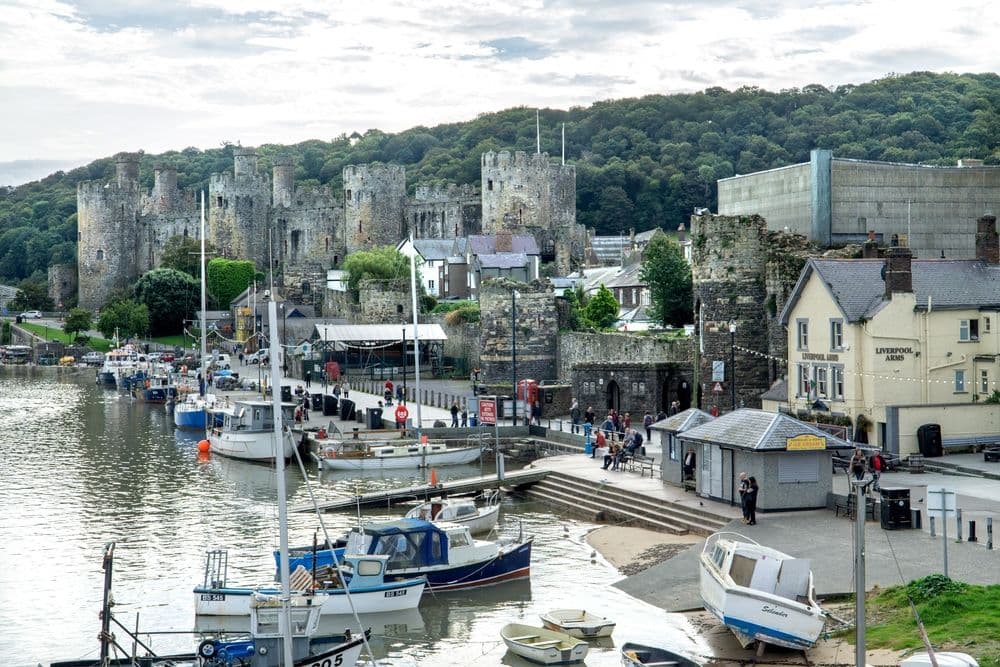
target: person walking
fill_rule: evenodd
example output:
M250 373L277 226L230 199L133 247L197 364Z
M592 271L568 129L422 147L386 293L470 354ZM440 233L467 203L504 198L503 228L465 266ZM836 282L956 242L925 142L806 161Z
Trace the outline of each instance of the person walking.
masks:
M862 480L866 470L866 460L864 454L860 448L856 448L850 463L850 469L856 480Z
M588 406L587 410L584 413L584 422L589 424L594 425L596 417L596 413L593 406Z
M876 492L880 490L880 476L886 469L886 462L880 451L876 451L872 456L870 460L870 467L874 481L873 488Z
M460 410L458 406L457 401L453 401L450 409L451 419L451 427L455 428L459 428L459 414Z
M573 399L570 414L572 424L571 431L574 434L579 433L580 425L581 411L577 399Z
M759 492L759 486L754 476L749 476L749 480L748 488L744 496L746 500L747 525L756 525L756 509Z
M464 428L468 427L468 411L467 406L463 406L461 413L461 427Z
M394 416L396 424L396 428L403 431L406 427L406 424L409 414L408 410L404 403L399 403L394 412Z
M348 381L345 376L342 385L344 399L349 397L350 386Z
M742 514L742 521L745 525L749 522L747 506L747 493L749 490L749 480L746 472L741 472L739 476L739 491Z
M647 410L644 415L643 420L643 425L645 429L646 433L646 439L648 442L652 442L651 433L651 427L654 422L652 414Z

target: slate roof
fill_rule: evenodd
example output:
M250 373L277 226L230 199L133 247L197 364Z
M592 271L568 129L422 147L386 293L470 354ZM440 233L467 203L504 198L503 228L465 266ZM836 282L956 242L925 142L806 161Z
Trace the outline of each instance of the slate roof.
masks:
M787 380L782 379L777 381L765 392L760 395L761 400L767 400L783 402L788 402L788 385Z
M528 265L528 258L526 254L522 253L499 253L495 254L478 254L476 260L481 268L496 268L500 269L523 268Z
M477 255L486 255L497 254L496 246L497 236L485 235L470 235L468 238L468 248L471 253ZM530 255L541 255L540 250L533 236L529 235L512 235L512 252Z
M596 258L603 264L619 264L624 253L631 249L629 238L624 236L595 236L590 239L590 244Z
M786 439L800 435L813 435L826 438L826 449L854 449L852 444L806 423L781 413L773 413L755 409L740 409L683 432L679 437L684 440L756 451L786 451Z
M717 419L713 415L696 408L690 408L675 415L670 416L663 420L654 423L651 428L665 431L673 433L680 433Z
M912 281L917 309L926 310L929 296L934 309L993 308L1000 307L1000 265L989 264L981 260L915 259L911 263ZM822 280L849 322L856 322L870 318L879 311L885 302L884 294L885 284L881 275L884 259L834 259L814 258L808 260L782 313L781 322L785 325L805 285L814 273Z
M419 254L427 261L441 261L445 260L454 254L454 239L448 239L444 240L438 239L415 239L412 244Z

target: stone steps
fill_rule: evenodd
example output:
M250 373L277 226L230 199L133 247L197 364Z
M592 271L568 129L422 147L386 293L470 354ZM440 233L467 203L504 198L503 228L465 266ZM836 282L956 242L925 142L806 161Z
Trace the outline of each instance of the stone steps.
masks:
M546 479L532 486L528 491L528 495L536 497L592 519L602 521L621 520L663 531L678 534L691 533L708 535L721 529L728 524L729 519L701 509L692 508L654 498L606 484L583 480L558 473L551 473Z

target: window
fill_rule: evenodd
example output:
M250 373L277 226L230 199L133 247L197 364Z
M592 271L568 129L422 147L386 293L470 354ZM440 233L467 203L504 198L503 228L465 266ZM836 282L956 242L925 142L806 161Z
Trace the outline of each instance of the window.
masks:
M678 460L677 441L675 434L668 434L668 455L670 460L676 461Z
M830 332L831 350L839 350L843 349L843 320L837 319L830 321Z
M983 333L990 333L991 329L991 324L990 317L983 317Z
M808 350L808 320L797 320L797 349L802 350Z
M223 197L221 196L217 196L217 201L216 199L217 207L219 207L219 208L223 207Z
M979 341L979 331L978 327L979 321L976 319L971 319L969 320L960 320L959 333L959 340L964 342L975 341Z
M428 291L432 291L431 292L435 291L435 281L433 280L428 280Z
M631 303L630 305L634 306L638 304L637 299L637 289L633 287L631 297Z
M985 394L989 394L989 373L987 369L981 369L980 378L980 393Z
M815 376L816 380L817 396L826 397L828 396L828 369L824 366L815 367Z
M809 366L806 364L798 364L798 396L809 396L810 392L809 371Z
M955 370L955 393L962 393L966 391L965 384L965 369Z
M96 260L99 261L103 261L104 259L104 254L103 250L98 249L96 253Z
M493 190L493 180L488 178L487 183L487 188L488 192Z
M837 399L844 399L844 368L841 366L831 366L831 393L830 398Z

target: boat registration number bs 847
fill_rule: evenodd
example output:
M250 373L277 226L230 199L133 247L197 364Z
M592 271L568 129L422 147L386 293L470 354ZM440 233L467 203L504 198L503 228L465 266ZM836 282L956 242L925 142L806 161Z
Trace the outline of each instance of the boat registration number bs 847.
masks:
M408 592L405 588L400 590L386 591L385 590L384 597L388 598L400 596L405 596Z
M200 594L200 600L205 601L220 602L225 601L226 597L225 594Z

